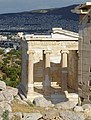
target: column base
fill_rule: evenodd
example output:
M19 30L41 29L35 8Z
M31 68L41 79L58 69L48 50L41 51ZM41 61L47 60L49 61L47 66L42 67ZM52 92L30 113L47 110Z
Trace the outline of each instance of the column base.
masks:
M39 93L35 92L30 92L32 93L28 93L27 96L27 100L31 102L33 102L34 99L38 97L43 97L43 95Z
M27 93L26 95L27 92L25 86L24 87L22 83L21 83L17 86L19 95L21 98L21 99L26 100L26 99Z
M33 100L37 97L43 97L43 95L37 92L31 91L27 92L27 91L23 85L21 84L16 88L18 88L19 94L21 98L22 99L26 101L29 100L27 101L33 102Z
M43 87L44 91L44 97L46 98L50 98L51 94L51 87L49 86L45 86Z
M55 93L51 95L51 100L53 104L58 104L56 103L64 102L68 101L68 100L65 95L66 94L60 93Z
M62 71L62 92L67 91L67 85L68 73L65 69L65 72L63 69Z

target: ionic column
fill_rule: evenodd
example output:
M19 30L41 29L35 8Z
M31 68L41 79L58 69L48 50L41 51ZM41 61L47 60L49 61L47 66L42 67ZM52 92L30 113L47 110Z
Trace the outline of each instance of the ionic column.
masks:
M67 59L69 51L61 51L61 55L62 63L62 92L67 91L67 82L68 76L67 63L68 60Z
M51 83L50 78L50 57L51 51L49 50L45 50L44 53L45 54L44 57L45 55L44 60L45 58L44 63L44 68L45 66L44 75L44 79L43 84L44 94L45 96L49 96L50 94Z
M33 58L34 50L30 50L27 52L28 56L28 85L27 96L30 96L28 95L34 92L34 88L33 83L34 82L33 79Z

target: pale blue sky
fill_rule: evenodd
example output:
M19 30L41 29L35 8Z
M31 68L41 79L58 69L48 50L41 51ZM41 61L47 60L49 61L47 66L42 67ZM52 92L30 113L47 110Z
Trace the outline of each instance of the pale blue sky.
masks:
M28 11L39 9L52 8L58 8L68 6L74 4L81 4L86 2L89 0L0 0L0 14L3 13L11 13L15 12ZM88 1L91 2L91 0Z

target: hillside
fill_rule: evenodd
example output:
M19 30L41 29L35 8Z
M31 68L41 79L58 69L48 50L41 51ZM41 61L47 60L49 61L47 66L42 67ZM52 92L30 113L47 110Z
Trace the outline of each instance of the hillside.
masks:
M73 5L71 6L64 7L62 8L46 9L36 10L24 12L18 13L12 13L4 14L0 14L0 31L23 31L33 33L48 33L46 34L50 33L51 28L56 27L62 27L64 29L73 31L78 32L78 19L79 19L77 14L73 14L71 11L71 9L72 9L76 6L78 5Z
M78 5L71 5L71 6L59 8L50 9L46 9L42 10L44 9L36 10L30 11L33 13L40 14L38 13L43 14L44 13L48 15L61 15L62 19L68 19L66 20L71 19L77 21L78 21L78 15L76 14L74 14L70 11Z

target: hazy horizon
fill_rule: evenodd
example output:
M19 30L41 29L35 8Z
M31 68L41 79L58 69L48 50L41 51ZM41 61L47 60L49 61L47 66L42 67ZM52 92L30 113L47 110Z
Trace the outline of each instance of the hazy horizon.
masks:
M75 4L82 4L88 1L86 0L73 0L75 1L71 0L70 1L68 0L49 0L51 1L47 0L46 1L44 0L0 0L0 14L7 13L12 13L21 12L34 10L41 9L57 8L59 8L69 6Z

